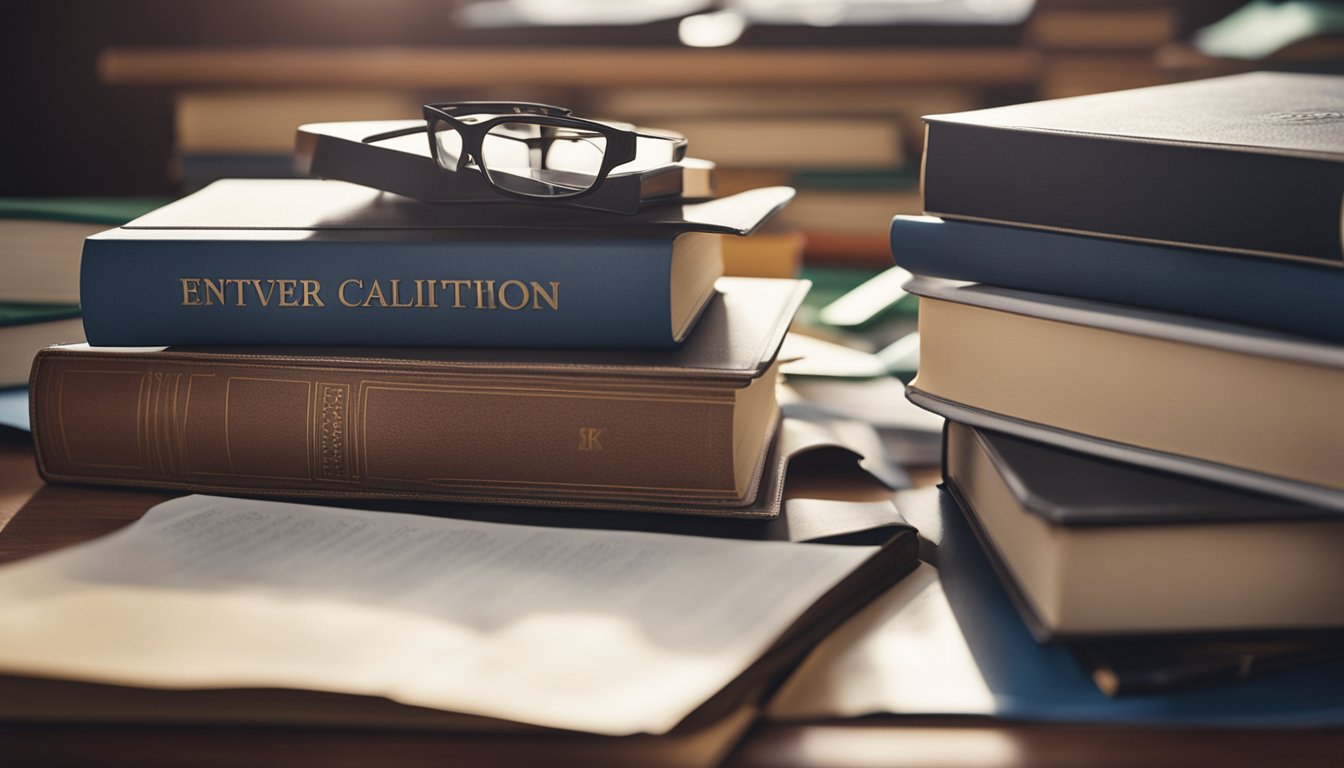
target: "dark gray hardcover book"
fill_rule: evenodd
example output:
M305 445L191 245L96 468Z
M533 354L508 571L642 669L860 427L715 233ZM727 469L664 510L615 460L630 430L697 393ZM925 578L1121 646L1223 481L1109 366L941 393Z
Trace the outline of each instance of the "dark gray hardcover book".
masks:
M1002 433L970 427L958 427L972 432L1023 510L1057 526L1100 526L1283 521L1332 518L1337 516L1322 508L1239 490L1178 475L1080 453Z
M924 178L924 205L929 214L1146 241L1339 264L1344 258L1341 236L1341 201L1344 196L1344 76L1255 73L1207 80L928 117Z

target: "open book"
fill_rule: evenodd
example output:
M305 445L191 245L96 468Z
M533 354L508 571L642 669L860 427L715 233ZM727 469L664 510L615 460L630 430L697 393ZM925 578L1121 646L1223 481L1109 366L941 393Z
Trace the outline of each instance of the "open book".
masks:
M738 711L839 621L914 566L916 537L895 513L861 520L872 504L801 500L798 510L828 519L818 527L785 517L775 521L699 521L697 535L508 524L192 495L161 504L126 529L95 541L0 568L0 671L10 676L0 687L0 719L166 722L242 721L435 726L444 712L609 736L670 733ZM802 538L843 539L848 545L789 541Z

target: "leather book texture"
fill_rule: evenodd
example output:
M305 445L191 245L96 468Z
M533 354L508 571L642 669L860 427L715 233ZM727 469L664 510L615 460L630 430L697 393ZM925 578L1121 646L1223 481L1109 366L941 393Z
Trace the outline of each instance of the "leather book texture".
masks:
M672 352L617 353L580 351L420 350L418 356L394 357L394 350L353 350L329 354L311 350L124 350L75 346L47 348L35 360L31 385L38 460L43 477L58 481L337 498L395 498L565 505L640 504L723 510L748 507L756 501L777 416L772 361L808 284L791 280L725 279L692 341Z
M434 206L343 183L312 180L225 180L120 227L86 239L79 286L87 340L98 346L232 345L403 346L654 349L673 347L684 340L722 272L720 236L679 218L677 225L542 227L541 216L513 207ZM740 223L758 224L793 195L786 190L760 190L720 200Z
M1254 72L1215 79L928 117L924 178L924 209L930 214L967 219L1335 264L1341 262L1341 200L1344 196L1344 148L1338 140L1344 77Z
M912 273L1171 312L1344 343L1344 270L1295 260L1272 260L1243 255L1067 234L1042 230L918 216L895 216L890 231L892 260Z

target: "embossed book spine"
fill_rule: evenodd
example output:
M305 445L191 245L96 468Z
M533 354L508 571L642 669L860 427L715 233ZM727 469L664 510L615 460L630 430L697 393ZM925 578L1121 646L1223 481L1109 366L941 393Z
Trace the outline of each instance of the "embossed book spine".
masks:
M588 233L463 232L408 229L252 230L120 229L93 236L85 242L81 275L81 300L87 340L101 346L235 345L508 347L513 348L672 348L687 330L673 326L673 291L680 288L697 309L709 298L713 278L721 273L717 235L698 233L604 236ZM674 256L689 247L692 261L712 263L687 285L678 285Z
M32 382L34 430L39 470L50 481L172 488L199 492L252 493L310 497L504 501L521 496L553 500L676 500L689 506L742 503L734 480L745 453L734 446L734 418L744 409L774 408L772 375L756 379L760 386L670 378L533 374L523 371L464 372L384 360L161 352L64 350L44 349L35 362ZM760 455L772 434L766 433L748 453Z

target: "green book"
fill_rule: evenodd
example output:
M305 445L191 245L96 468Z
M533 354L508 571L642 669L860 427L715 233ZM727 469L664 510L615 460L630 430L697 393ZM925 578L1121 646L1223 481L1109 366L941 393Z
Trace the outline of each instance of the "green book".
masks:
M167 198L131 197L56 197L52 198L0 198L0 219L18 219L81 222L118 226L147 213L169 202Z
M6 276L0 283L0 302L75 304L79 302L79 273L84 239L94 234L125 223L167 202L163 199L122 197L96 198L0 198L0 273Z
M55 344L83 341L83 328L78 305L39 304L0 302L0 387L20 386L27 383L34 356L40 349Z
M0 328L61 320L79 317L81 308L76 304L37 304L10 302L0 302Z

